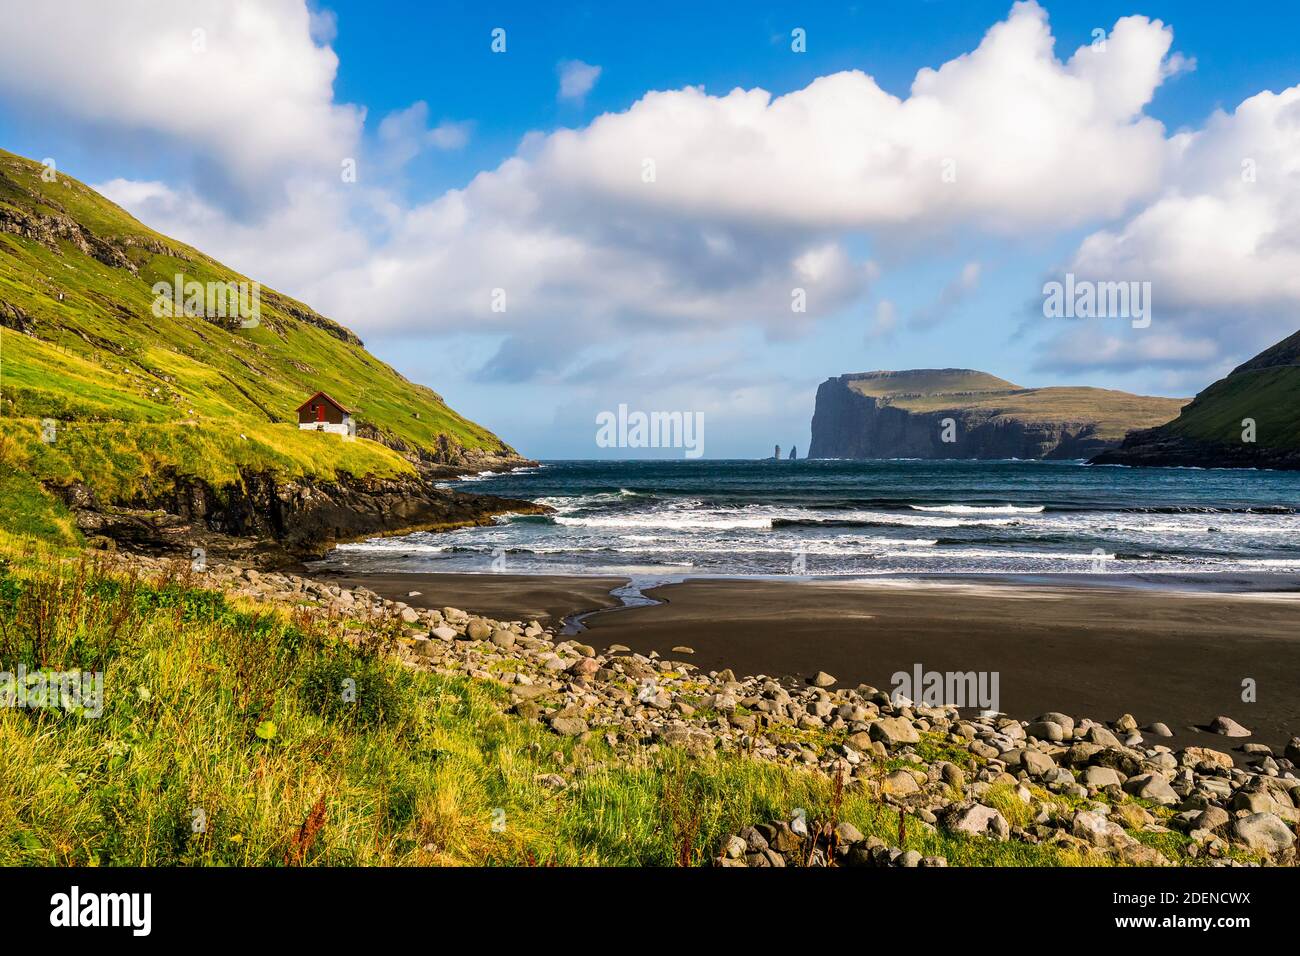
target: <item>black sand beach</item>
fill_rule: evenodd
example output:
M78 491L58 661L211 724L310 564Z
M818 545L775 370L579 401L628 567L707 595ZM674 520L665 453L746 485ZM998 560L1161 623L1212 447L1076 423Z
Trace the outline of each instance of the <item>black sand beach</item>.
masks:
M536 619L543 624L558 623L566 616L580 612L621 606L619 599L610 596L610 590L627 583L627 579L610 577L519 575L507 574L413 573L366 573L362 574L318 574L319 578L347 587L366 587L387 598L404 601L414 607L433 608L451 606L496 619L528 621Z
M1052 710L1109 721L1128 711L1143 726L1159 720L1175 731L1169 746L1203 745L1225 750L1253 741L1280 748L1300 727L1300 594L1228 594L1150 589L1029 585L1005 582L948 584L884 581L866 583L756 579L694 579L649 590L647 595L666 603L593 615L581 639L602 650L614 643L689 660L700 668L803 679L823 669L845 686L867 683L889 691L892 674L921 665L929 671L998 671L1001 710L1024 719ZM483 574L372 574L333 578L420 606L451 605L498 618L554 620L582 611L620 605L608 592L625 579ZM1196 730L1222 713L1254 731L1250 738L1234 739ZM1257 683L1257 702L1242 702L1242 681L1250 677ZM670 652L682 644L696 650L690 657Z

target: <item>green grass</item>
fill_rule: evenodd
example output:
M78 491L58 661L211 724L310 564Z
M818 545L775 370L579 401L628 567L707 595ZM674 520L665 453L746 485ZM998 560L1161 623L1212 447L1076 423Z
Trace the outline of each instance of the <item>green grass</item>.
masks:
M61 562L31 548L0 567L0 665L104 671L104 708L99 718L39 710L0 709L0 865L409 865L667 865L706 862L724 836L750 824L790 818L802 808L811 820L843 819L896 845L899 812L858 790L838 794L826 775L732 755L692 756L673 748L618 759L599 736L584 744L504 712L507 692L495 683L407 670L387 652L397 635L381 622L320 622L230 601L220 593L196 589L184 578L150 582L108 575L82 560ZM908 819L904 846L960 864L1068 865L1083 860L1056 848L952 837ZM559 773L569 786L547 787L544 776ZM334 693L355 680L352 700Z
M198 317L155 317L153 284L181 273L186 280L228 282L247 279L196 250L155 232L89 188L60 172L55 183L41 179L42 166L0 149L0 209L48 223L71 220L96 242L125 256L136 268L106 264L63 237L46 246L33 238L0 231L0 301L12 312L0 332L0 426L24 446L30 475L41 481L83 480L108 500L167 470L230 481L244 468L328 477L340 472L387 475L405 471L416 457L465 451L511 452L494 434L454 412L430 389L410 382L368 353L352 333L302 304L263 287L260 325L246 329ZM363 439L344 448L330 436L298 433L295 408L319 388L353 409ZM42 419L55 419L70 440L46 454L32 444ZM13 516L0 512L0 529L18 530Z
M1240 371L1211 385L1166 429L1170 433L1200 440L1236 445L1241 445L1244 419L1254 419L1256 426L1256 443L1263 448L1300 448L1300 366L1290 365Z
M983 411L991 419L1012 419L1028 421L1094 422L1098 439L1119 440L1131 429L1154 427L1170 421L1186 403L1186 399L1141 396L1119 391L1088 387L1023 388L983 372L959 369L923 369L851 379L849 387L865 396L884 399L889 405L914 412L930 413L951 410Z

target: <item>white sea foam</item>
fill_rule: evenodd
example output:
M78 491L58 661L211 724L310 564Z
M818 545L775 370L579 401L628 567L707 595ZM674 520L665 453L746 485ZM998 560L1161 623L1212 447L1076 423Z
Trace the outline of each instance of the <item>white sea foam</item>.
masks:
M1026 506L1005 505L995 506L978 506L955 504L935 506L908 505L916 511L961 514L1031 514L1042 513L1045 509L1044 505Z

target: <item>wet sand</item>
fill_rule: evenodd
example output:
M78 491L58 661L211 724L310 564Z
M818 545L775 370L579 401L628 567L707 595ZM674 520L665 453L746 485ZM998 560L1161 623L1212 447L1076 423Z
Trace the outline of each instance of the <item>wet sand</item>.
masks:
M1279 750L1300 728L1300 594L1230 594L1144 588L1039 585L1005 581L950 583L879 580L864 582L785 581L768 579L694 579L647 590L646 595L666 603L593 614L580 638L602 650L614 643L687 660L702 668L802 680L822 669L835 676L842 687L866 683L888 691L896 671L997 671L1001 711L1026 719L1051 710L1109 721L1128 711L1143 725L1164 721L1176 734L1164 743L1176 748L1196 744L1229 751L1245 742L1263 742ZM363 585L383 595L427 608L450 605L495 618L558 624L566 615L621 605L608 591L627 582L624 578L480 574L357 574L330 577L343 585ZM1254 731L1251 738L1232 739L1195 730L1222 713ZM1256 680L1257 702L1242 702L1242 679ZM672 646L693 647L694 655L672 654Z
M450 606L498 620L538 621L544 625L559 624L565 616L581 612L620 606L620 600L609 595L610 590L628 582L626 578L607 577L442 573L378 573L336 574L308 572L319 580L328 581L347 587L366 587L386 598L403 601L414 607L439 608ZM416 596L408 596L411 591L422 592Z

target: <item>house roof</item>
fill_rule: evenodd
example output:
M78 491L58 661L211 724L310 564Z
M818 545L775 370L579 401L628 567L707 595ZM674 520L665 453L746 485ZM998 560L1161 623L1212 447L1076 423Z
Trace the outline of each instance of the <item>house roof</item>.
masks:
M323 391L317 391L296 409L297 412L301 412L318 398L322 399L335 407L344 414L352 414L351 410L346 407Z

